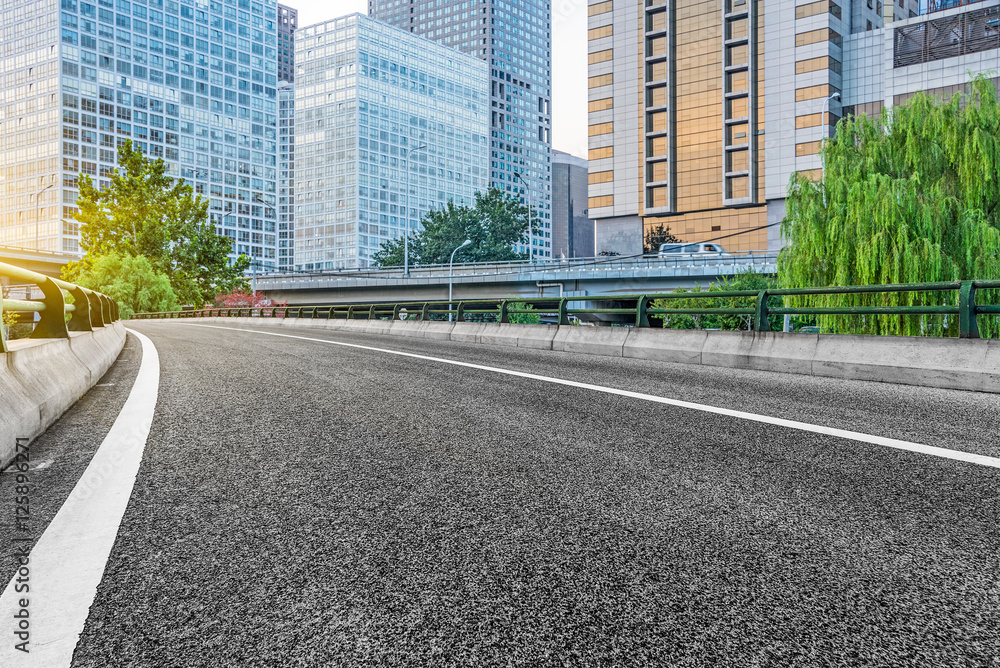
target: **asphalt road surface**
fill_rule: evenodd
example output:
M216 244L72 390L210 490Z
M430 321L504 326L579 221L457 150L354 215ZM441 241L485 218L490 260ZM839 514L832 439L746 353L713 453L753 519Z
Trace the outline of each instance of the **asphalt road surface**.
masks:
M485 369L384 352L392 350L631 391L991 456L1000 456L1000 399L991 395L426 340L259 326L254 329L385 349L376 350L185 323L138 321L129 325L152 339L160 358L159 398L136 482L71 665L82 666L1000 666L1000 469ZM109 377L36 443L48 478L38 512L54 512L120 409L142 354L133 335ZM12 481L0 474L0 495L7 499ZM14 570L3 553L5 581Z

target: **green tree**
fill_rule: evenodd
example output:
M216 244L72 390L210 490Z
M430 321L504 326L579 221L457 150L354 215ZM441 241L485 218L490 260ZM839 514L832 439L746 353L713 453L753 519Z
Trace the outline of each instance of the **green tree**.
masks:
M250 261L244 256L230 266L231 239L217 234L208 217L208 199L194 194L191 185L167 176L164 160L148 160L129 140L118 149L118 168L112 171L109 187L98 190L89 176L80 174L77 220L81 223L81 248L88 254L82 261L69 264L62 274L70 281L89 270L91 264L103 255L114 253L147 257L156 271L166 275L179 301L199 306L211 300L217 292L247 286L243 274Z
M678 299L660 299L652 301L654 309L754 309L757 295L745 296L712 297L710 293L746 291L758 292L775 288L777 283L774 277L757 272L748 267L745 271L711 284L706 291L698 285L693 289L680 288L673 292L677 294L708 295L704 297L690 297ZM696 329L751 330L753 325L753 316L749 314L668 314L663 316L663 327L674 329ZM772 331L779 331L783 328L782 316L775 315L769 317L769 326ZM770 297L769 307L776 307L782 305L782 297Z
M979 77L972 81L969 94L957 94L946 102L920 92L904 104L882 112L878 117L844 117L837 126L836 137L824 144L825 182L792 176L782 231L789 244L778 257L779 277L782 287L878 284L1000 278L1000 107L995 89L987 79ZM957 334L957 318L916 316L843 316L819 317L821 328L872 334L927 335ZM955 295L941 292L821 296L787 299L791 305L840 306L886 306L955 303ZM997 319L981 318L983 335L997 336ZM981 291L976 299L996 301L996 291Z
M542 321L540 314L532 312L526 313L508 313L508 319L510 323L517 324L538 324ZM524 302L510 302L507 308L519 310L534 311L534 307Z
M409 260L411 264L448 264L452 252L468 238L473 243L458 251L454 260L464 262L476 262L521 260L530 258L527 253L517 253L513 245L527 243L529 229L528 208L496 187L484 192L476 193L474 206L456 206L452 201L440 209L428 212L422 219L423 230L411 233L409 240ZM380 266L398 266L404 264L404 241L402 237L384 242L372 259ZM532 211L531 230L537 232L539 228L537 218Z
M666 243L679 243L682 241L670 232L670 227L661 223L656 227L647 228L644 237L644 249L644 254L657 253L661 244Z
M166 275L156 270L149 259L140 255L136 256L113 251L96 256L85 268L77 273L76 282L80 285L103 293L117 301L123 318L128 318L135 312L157 312L177 310L177 298Z

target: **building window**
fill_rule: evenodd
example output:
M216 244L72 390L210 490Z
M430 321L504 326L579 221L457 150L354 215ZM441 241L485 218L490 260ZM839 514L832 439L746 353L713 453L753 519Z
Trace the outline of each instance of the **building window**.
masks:
M612 133L613 131L613 122L607 122L590 125L588 131L589 136L594 136Z
M613 98L602 98L604 99L595 100L588 102L588 112L595 112L613 108Z
M593 172L588 173L588 184L596 184L612 182L613 180L613 171L607 170L609 171Z
M650 164L649 178L648 176L650 182L664 182L668 180L668 172L669 162L656 162Z
M828 69L838 74L842 73L842 67L841 62L829 56L824 56L796 62L796 74L801 74L824 69Z
M593 40L611 36L613 35L613 25L608 25L588 29L588 40Z
M588 156L588 160L595 160L612 157L614 154L614 149L612 145L607 147L602 147L589 149Z
M796 117L796 128L799 129L821 126L823 113L815 113ZM830 126L835 126L839 118L837 115L827 112L826 119Z
M609 73L610 74L606 74L588 77L588 88L594 88L607 85L611 85L613 82L613 75Z
M595 64L612 60L613 54L613 49L608 49L606 50L600 51L588 54L588 64Z
M796 144L796 156L798 157L818 154L819 152L821 141L811 141L813 142L808 142Z
M605 13L611 12L613 7L613 2L610 0L593 4L588 6L588 16L593 16Z
M813 99L817 99L827 97L835 92L839 92L835 87L827 84L818 85L796 89L796 101L798 102Z
M842 41L840 34L827 28L820 29L796 34L796 46L803 46L828 40L839 46Z
M796 19L802 19L826 12L828 12L838 18L841 18L841 9L839 5L829 0L822 0L796 7Z
M603 195L605 196L589 197L588 200L588 205L590 209L612 206L614 199L613 195Z

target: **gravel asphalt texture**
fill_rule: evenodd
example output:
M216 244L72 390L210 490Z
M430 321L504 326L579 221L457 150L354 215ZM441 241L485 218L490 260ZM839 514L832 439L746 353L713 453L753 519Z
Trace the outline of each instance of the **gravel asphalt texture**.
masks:
M139 477L73 661L78 666L1000 666L1000 470L592 391L342 346L168 322L135 322L157 345L162 366L159 400ZM400 350L537 373L997 456L1000 415L997 396L446 342L283 328L284 333Z

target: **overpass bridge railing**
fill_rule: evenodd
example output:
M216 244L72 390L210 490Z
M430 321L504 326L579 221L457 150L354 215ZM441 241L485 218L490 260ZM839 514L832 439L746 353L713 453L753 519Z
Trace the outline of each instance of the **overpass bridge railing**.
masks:
M42 300L16 300L0 297L0 316L5 312L20 313L39 313L39 318L35 322L30 338L38 339L55 338L69 338L69 331L91 331L119 320L119 309L116 301L101 293L65 281L0 262L0 276L36 285L42 291ZM6 328L0 324L0 352L7 353ZM66 294L72 295L73 303L67 303Z
M516 275L541 272L594 271L624 271L640 269L684 269L696 267L732 266L739 267L774 266L778 253L765 251L734 252L722 254L710 253L684 255L676 257L662 257L656 254L620 257L616 256L604 256L566 259L550 258L493 262L456 262L453 267L447 264L423 265L411 265L410 270L411 277L448 277L452 272L455 277L468 276L489 276ZM320 279L404 278L404 268L400 266L387 266L352 269L324 270L258 276L258 284L277 286L282 283L311 282Z
M508 324L512 314L533 314L553 316L560 325L570 325L570 316L612 315L621 317L625 323L639 327L650 327L650 316L693 315L732 315L745 317L751 328L760 331L770 331L770 316L887 315L905 316L924 315L939 315L958 318L960 338L980 338L977 316L1000 316L1000 305L976 303L976 292L983 290L1000 291L1000 280L858 286L730 291L677 292L657 294L574 297L564 298L529 298L378 303L365 305L345 304L272 307L214 308L186 311L134 314L139 319L221 317L306 318L343 319L452 319L465 322L470 318ZM801 297L821 295L843 295L913 293L945 293L956 303L900 306L787 307L768 305L771 297ZM728 308L671 308L662 306L673 300L705 300L718 298L737 298L747 305ZM570 307L580 303L611 303L608 307Z

